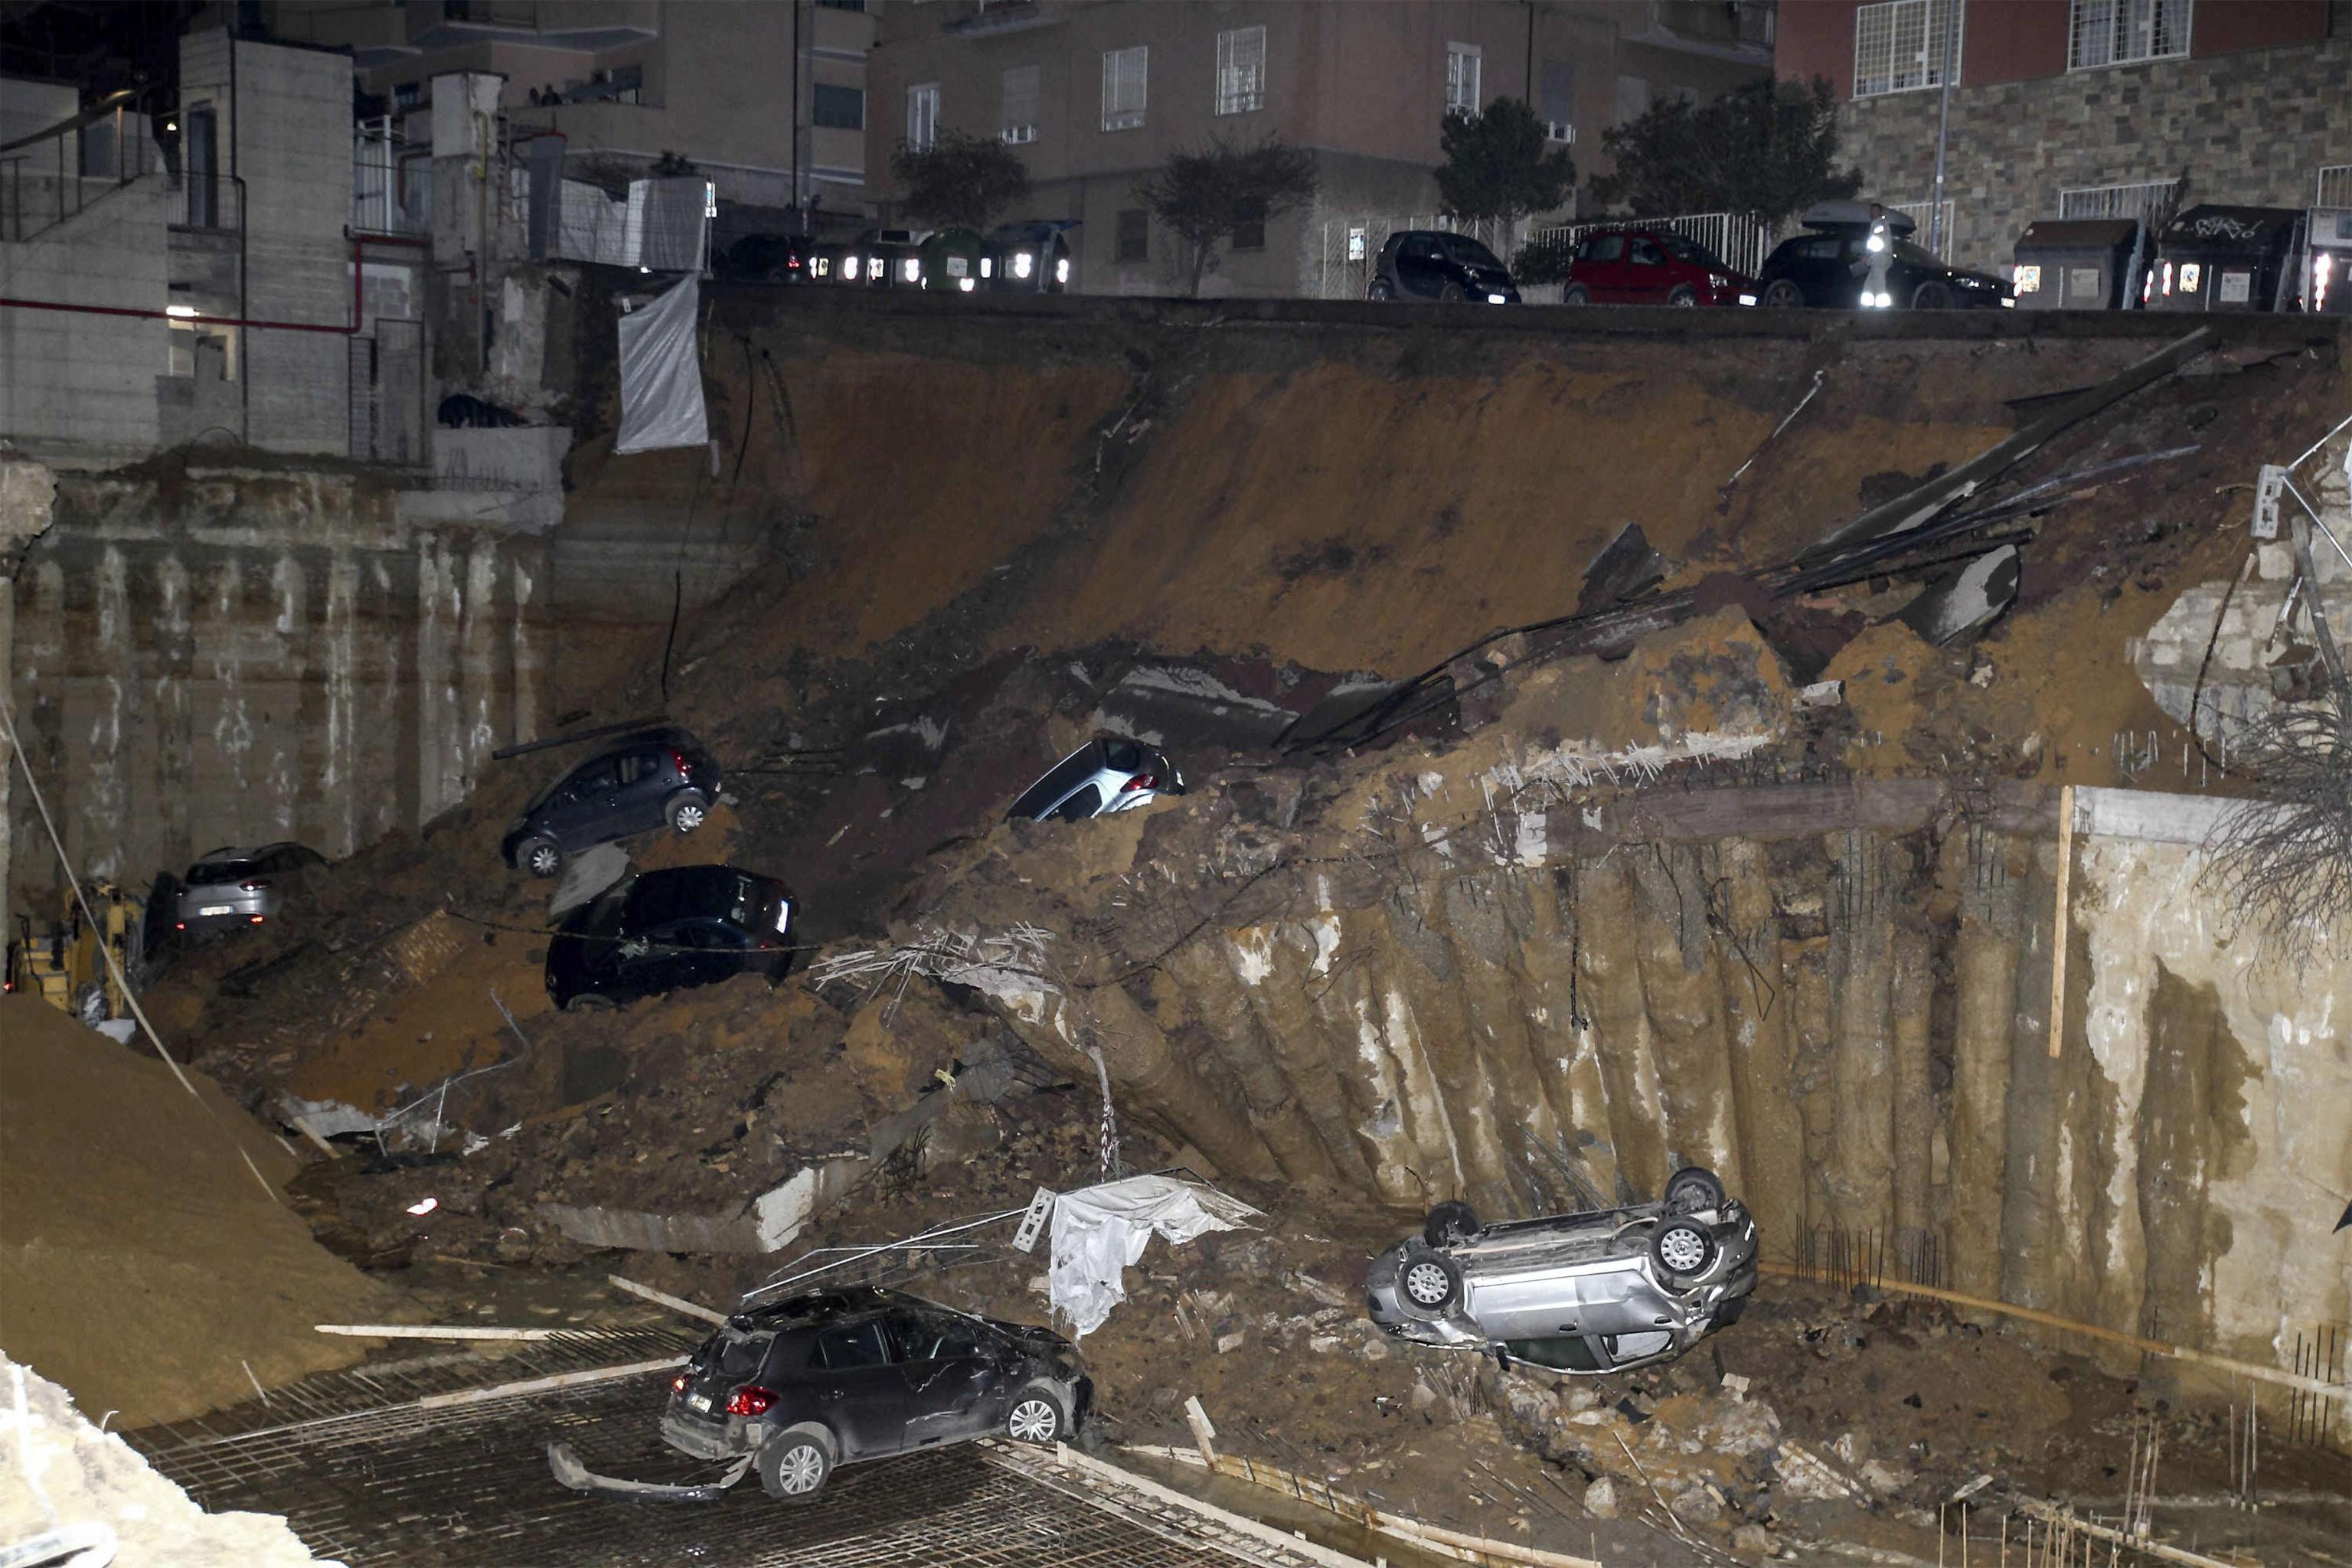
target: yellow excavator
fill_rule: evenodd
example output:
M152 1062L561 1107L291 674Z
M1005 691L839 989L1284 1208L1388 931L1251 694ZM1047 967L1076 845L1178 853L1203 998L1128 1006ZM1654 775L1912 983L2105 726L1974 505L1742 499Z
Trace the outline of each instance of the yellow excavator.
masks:
M131 973L140 959L144 917L144 903L109 882L93 882L84 889L98 924L95 929L69 889L65 894L60 916L37 935L30 915L18 915L16 931L9 943L0 989L38 996L89 1025L130 1016L122 978ZM111 950L116 963L107 963L107 951Z

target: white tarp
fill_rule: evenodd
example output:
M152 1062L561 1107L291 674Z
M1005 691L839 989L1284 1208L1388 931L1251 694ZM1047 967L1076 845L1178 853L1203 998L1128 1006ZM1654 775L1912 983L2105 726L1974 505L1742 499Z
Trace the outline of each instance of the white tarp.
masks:
M707 444L709 437L698 350L698 279L688 275L649 304L621 317L618 324L622 414L614 451L621 454Z
M1139 1260L1154 1232L1179 1245L1207 1232L1245 1227L1260 1212L1207 1186L1164 1176L1142 1175L1058 1195L1054 1208L1049 1286L1052 1305L1072 1322L1077 1338L1099 1327L1124 1295L1122 1270Z

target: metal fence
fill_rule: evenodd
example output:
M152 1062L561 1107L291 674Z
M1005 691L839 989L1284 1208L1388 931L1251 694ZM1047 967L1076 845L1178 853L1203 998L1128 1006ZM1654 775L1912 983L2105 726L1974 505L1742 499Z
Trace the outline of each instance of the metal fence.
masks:
M2317 173L2315 205L2342 207L2352 206L2352 163L2322 167Z
M1404 230L1429 229L1454 232L1462 226L1442 214L1341 216L1323 222L1316 297L1326 300L1361 300L1366 298L1381 251L1391 235Z
M430 209L431 162L421 151L412 153L393 129L391 116L360 121L353 136L353 204L352 227L358 233L418 235L427 232Z
M1941 259L1948 261L1953 250L1954 200L1948 198L1940 204L1927 200L1910 203L1889 204L1889 210L1910 216L1916 226L1910 239L1923 248L1930 250ZM1938 204L1941 209L1939 225L1937 221Z
M1607 229L1636 227L1678 233L1704 247L1733 270L1753 277L1769 254L1778 237L1774 227L1741 213L1710 213L1664 217L1601 221L1535 229L1528 236L1528 247L1572 248L1588 234Z
M2063 220L2090 219L2141 219L2153 208L2160 206L2172 196L2177 182L2166 180L2061 189L2058 216Z

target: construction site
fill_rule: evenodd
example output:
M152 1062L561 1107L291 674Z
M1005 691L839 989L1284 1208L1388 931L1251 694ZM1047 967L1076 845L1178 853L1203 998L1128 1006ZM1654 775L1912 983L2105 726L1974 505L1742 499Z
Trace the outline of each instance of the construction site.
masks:
M708 440L625 454L612 281L583 268L546 301L546 363L572 437L552 526L412 521L372 473L211 445L107 470L5 462L13 646L4 742L12 994L0 997L0 1542L104 1523L127 1563L1034 1563L2352 1566L2352 1063L2343 645L2352 637L2352 341L2316 317L1428 309L704 289L696 332ZM874 1286L1069 1337L1092 1382L1087 1420L1046 1447L999 1439L856 1465L804 1509L749 1485L691 1501L566 1489L548 1445L646 1487L725 1485L655 1427L713 1332L796 1290ZM1381 1320L1380 1261L1528 1220L1633 1212L1699 1167L1754 1223L1753 1294L1663 1360L1544 1365L1513 1337L1444 1345ZM625 876L723 864L787 889L789 963L594 1007L555 1005L553 947ZM518 865L516 830L600 741L660 725L699 739L726 779L705 816L573 852L551 882ZM324 855L284 909L197 941L145 889L224 845L284 840ZM1207 1205L1186 1233L1144 1229L1072 1310L1059 1215L1144 1176ZM1024 788L1099 737L1162 757L1134 809L1008 820Z

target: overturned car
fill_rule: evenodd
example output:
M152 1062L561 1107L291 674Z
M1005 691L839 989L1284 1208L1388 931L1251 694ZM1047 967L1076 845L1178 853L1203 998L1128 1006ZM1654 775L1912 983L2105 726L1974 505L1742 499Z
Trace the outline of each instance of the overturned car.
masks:
M697 1350L675 1380L658 1425L664 1443L685 1455L730 1465L722 1479L705 1486L666 1486L594 1475L562 1444L551 1445L549 1458L557 1480L575 1490L664 1500L709 1500L754 1469L769 1495L790 1503L814 1500L839 1465L997 1436L1044 1445L1069 1440L1087 1418L1094 1390L1075 1347L1052 1331L978 1317L893 1290L857 1287L811 1292L734 1313Z
M1467 1205L1448 1201L1430 1211L1423 1234L1401 1243L1372 1261L1366 1282L1368 1313L1387 1333L1434 1345L1495 1351L1508 1359L1570 1373L1610 1373L1671 1359L1738 1317L1756 1286L1758 1249L1754 1220L1710 1171L1690 1167L1675 1174L1658 1203L1483 1226Z

